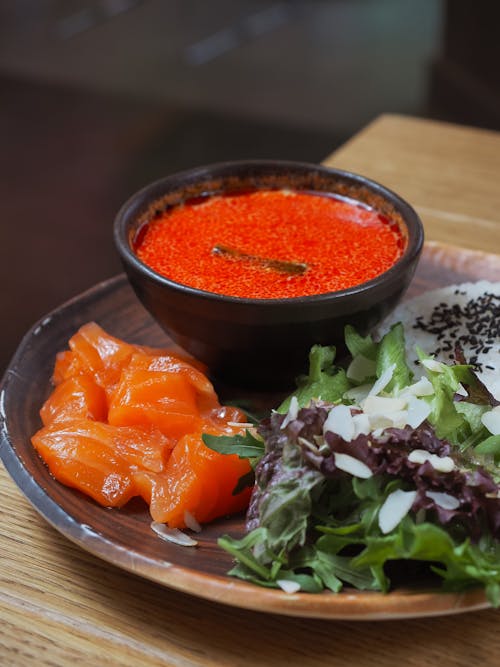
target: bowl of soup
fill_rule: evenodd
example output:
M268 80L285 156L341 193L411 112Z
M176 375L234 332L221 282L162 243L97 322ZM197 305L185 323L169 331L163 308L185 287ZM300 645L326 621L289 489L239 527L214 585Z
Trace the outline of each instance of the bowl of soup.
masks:
M278 161L244 161L220 163L173 174L150 184L132 196L119 210L114 223L114 240L130 283L143 305L176 343L207 365L213 378L227 384L265 389L286 386L307 367L308 350L315 344L336 345L342 353L344 329L348 323L365 335L397 305L413 276L423 245L423 226L415 210L397 194L363 176L314 164Z

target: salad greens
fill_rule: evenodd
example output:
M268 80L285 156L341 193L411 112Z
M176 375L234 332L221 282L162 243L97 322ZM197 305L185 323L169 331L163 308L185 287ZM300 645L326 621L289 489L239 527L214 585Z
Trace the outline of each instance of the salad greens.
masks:
M352 359L346 367L335 364L335 348L316 346L311 349L309 375L298 379L297 388L269 417L243 436L225 437L203 436L206 445L217 451L250 459L253 471L238 487L255 483L247 516L247 534L240 540L224 535L218 543L236 559L230 574L266 587L279 587L288 592L340 591L345 585L365 590L387 591L396 584L441 583L443 590L456 591L482 584L492 605L500 606L500 470L500 435L487 427L498 404L467 364L445 365L418 351L423 377L414 378L405 358L404 327L397 323L378 343L347 326L344 337Z

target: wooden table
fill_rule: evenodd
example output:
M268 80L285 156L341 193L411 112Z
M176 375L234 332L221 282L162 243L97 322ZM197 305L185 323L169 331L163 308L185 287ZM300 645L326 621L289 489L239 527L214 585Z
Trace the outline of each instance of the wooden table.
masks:
M81 659L84 665L169 665L177 667L206 666L232 667L241 666L389 666L424 667L438 664L442 666L498 665L500 650L500 611L487 611L430 619L356 623L291 618L234 609L172 591L108 565L66 540L37 515L2 468L0 474L0 664L5 667L68 666ZM428 240L447 242L489 252L500 252L500 191L497 184L500 171L500 134L395 116L383 116L326 160L327 164L363 173L398 191L418 209L424 222Z
M397 192L411 203L423 220L427 239L500 254L500 133L392 115L384 115L376 120L325 160L326 165L357 172L380 182Z

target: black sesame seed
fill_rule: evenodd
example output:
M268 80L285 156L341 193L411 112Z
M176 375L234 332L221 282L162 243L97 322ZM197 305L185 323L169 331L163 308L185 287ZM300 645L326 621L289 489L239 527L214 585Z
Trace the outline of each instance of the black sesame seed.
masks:
M475 364L480 371L481 365L477 355L490 353L494 344L500 337L500 295L487 292L482 295L470 299L463 305L452 301L448 304L442 301L434 308L427 320L421 315L416 318L413 328L435 335L440 344L436 352L449 352L455 344L469 349L471 357L468 363ZM457 288L454 292L455 296L466 295L466 291L462 291Z

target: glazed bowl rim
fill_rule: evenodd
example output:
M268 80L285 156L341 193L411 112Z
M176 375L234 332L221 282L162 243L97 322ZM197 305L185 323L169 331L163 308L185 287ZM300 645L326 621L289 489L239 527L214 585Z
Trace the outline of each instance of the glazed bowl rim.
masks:
M423 225L417 212L408 202L391 189L372 179L357 173L319 164L298 161L276 160L236 160L216 162L176 172L155 180L133 193L118 210L114 220L114 242L122 260L157 285L184 295L203 299L209 302L221 302L243 306L248 305L263 307L289 306L320 304L326 302L333 303L365 292L369 293L390 282L413 263L422 250L424 239ZM272 298L239 297L208 291L182 284L166 277L157 272L137 257L130 244L129 228L133 220L139 213L133 209L140 206L140 202L151 204L162 197L161 193L150 196L170 182L188 178L192 181L203 178L230 176L230 169L257 168L262 166L294 169L328 174L354 182L382 196L395 206L402 217L408 233L408 243L403 253L392 266L373 279L345 289L304 296ZM183 188L172 188L172 192Z

